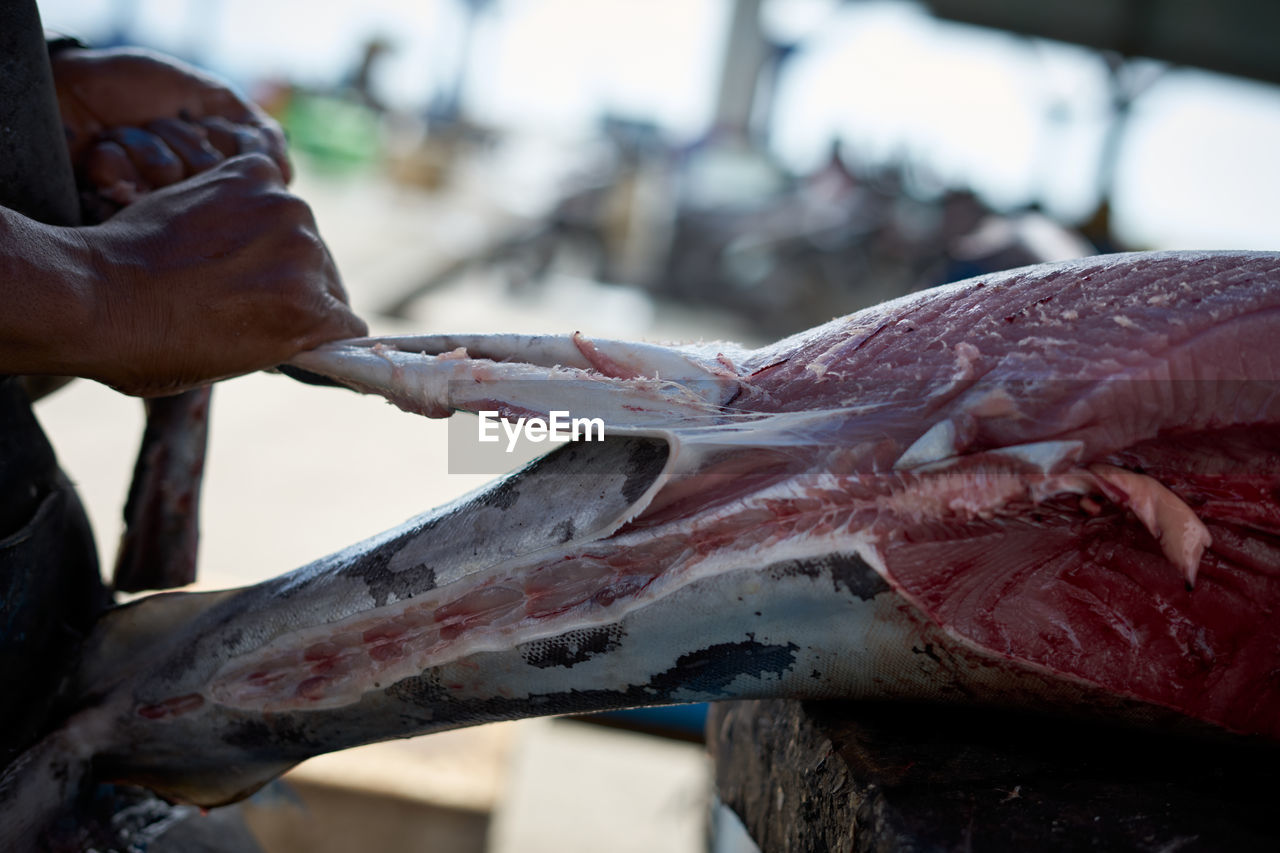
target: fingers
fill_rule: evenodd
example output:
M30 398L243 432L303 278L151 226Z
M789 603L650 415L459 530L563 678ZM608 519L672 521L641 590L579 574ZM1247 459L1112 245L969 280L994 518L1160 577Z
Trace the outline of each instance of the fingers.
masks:
M362 336L367 333L366 323L352 312L339 271L320 233L311 210L307 203L286 189L277 161L263 152L231 157L209 172L207 180L220 183L224 191L234 196L241 223L252 230L252 241L273 266L272 282L264 288L275 293L280 302L272 313L283 323L277 330L278 340L292 339L297 349L308 349L331 340Z
M224 157L231 157L241 153L248 153L241 151L237 132L241 126L220 116L200 118L198 122L205 131L208 142Z
M275 189L273 196L283 201L288 206L296 209L296 215L308 222L312 222L310 209L302 200L285 189L283 176L277 163L266 155L254 152L233 157L220 164L223 169L237 171L253 183L274 185ZM293 221L293 217L282 214L282 220Z
M182 162L184 169L184 177L209 169L226 157L211 144L203 127L199 125L177 119L165 118L148 123L147 130L162 141Z
M134 127L119 127L106 132L105 138L119 145L125 152L136 169L143 182L150 188L163 187L182 179L186 173L184 163L163 139L146 130Z
M116 142L107 140L96 144L85 155L83 170L84 178L96 190L98 195L118 206L125 206L134 202L145 189L141 176L125 148Z
M324 343L352 338L365 337L368 333L368 327L364 320L357 316L343 300L334 299L329 302L326 312L321 320L306 338L303 350L311 349Z
M225 157L231 157L239 154L262 153L270 157L280 170L286 183L291 180L292 170L287 156L284 134L273 121L265 124L254 122L233 122L221 116L209 116L198 120L198 124L204 129L209 143Z
M328 313L323 324L322 330L315 341L315 345L333 340L365 336L369 333L367 323L353 312L349 305L348 297L335 264L330 255L328 263L328 274L326 278L326 287L329 297ZM326 246L326 255L329 254Z
M330 341L365 336L368 332L367 324L351 310L340 274L328 248L320 236L310 209L303 202L294 226L300 262L293 268L296 274L287 290L292 291L292 300L296 306L308 305L307 318L299 324L307 328L296 341L297 351L306 350Z
M287 182L291 176L283 133L274 120L254 104L233 91L225 81L172 58L140 49L66 50L55 55L53 69L59 103L72 157L78 168L87 149L109 138L127 150L144 180L153 189L174 181L173 160L182 164L182 176L191 176L225 158L245 153L263 152L276 161Z
M264 154L272 160L286 184L291 177L291 168L284 151L283 135L276 128L238 124L219 117L196 120L161 119L148 123L145 128L121 127L104 132L82 157L79 165L82 182L118 206L132 203L140 193L164 187L212 168L227 158L254 153Z
M291 164L287 155L287 142L283 131L279 125L268 119L266 123L256 125L258 132L266 147L264 152L276 162L280 169L286 184L292 181L292 171Z

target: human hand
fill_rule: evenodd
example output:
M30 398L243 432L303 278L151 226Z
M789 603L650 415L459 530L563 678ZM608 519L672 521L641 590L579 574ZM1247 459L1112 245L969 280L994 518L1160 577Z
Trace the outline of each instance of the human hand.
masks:
M349 310L339 276L307 205L285 189L283 175L270 157L256 154L234 157L175 185L146 194L101 225L72 229L83 241L91 302L88 338L76 374L96 379L132 395L149 396L171 394L218 379L278 365L299 352L331 340L365 335L367 326Z
M145 193L206 170L228 157L248 153L262 153L274 160L286 183L291 177L283 133L273 120L254 105L238 97L219 79L175 59L140 49L70 49L57 52L52 61L55 84L71 157L80 185L111 204L94 218L101 219Z

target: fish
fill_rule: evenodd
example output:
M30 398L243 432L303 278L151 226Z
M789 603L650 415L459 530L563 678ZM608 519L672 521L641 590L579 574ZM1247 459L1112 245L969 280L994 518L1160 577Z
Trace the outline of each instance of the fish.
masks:
M476 492L300 569L241 590L151 595L108 612L97 625L66 688L68 720L0 781L1 813L42 814L81 776L148 787L172 801L210 807L237 801L308 756L354 745L521 717L739 698L902 700L1050 709L1178 730L1280 740L1280 479L1280 252L1160 252L1102 256L981 276L879 305L756 350L719 342L668 346L563 336L435 335L338 341L294 358L292 365L429 418L488 411L511 421L569 412L603 421L602 439L567 443Z
M177 588L194 582L197 571L199 501L205 463L212 387L206 386L175 395L145 400L147 419L124 512L125 528L120 542L112 578L113 589L126 592Z

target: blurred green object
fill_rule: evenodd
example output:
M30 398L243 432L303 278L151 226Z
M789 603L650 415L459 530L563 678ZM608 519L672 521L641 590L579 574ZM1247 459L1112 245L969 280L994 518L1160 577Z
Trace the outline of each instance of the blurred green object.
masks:
M364 167L378 161L381 156L380 118L377 112L363 104L332 95L297 92L290 99L281 120L289 138L291 150L300 153L321 169L328 171L347 171Z

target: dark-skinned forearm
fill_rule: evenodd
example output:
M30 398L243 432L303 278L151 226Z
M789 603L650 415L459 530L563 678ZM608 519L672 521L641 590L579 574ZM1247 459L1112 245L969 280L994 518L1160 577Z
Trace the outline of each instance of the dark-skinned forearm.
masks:
M97 286L87 246L77 229L44 225L5 208L0 208L0 298L5 308L0 314L0 374L82 375L87 360L93 358L94 296Z

